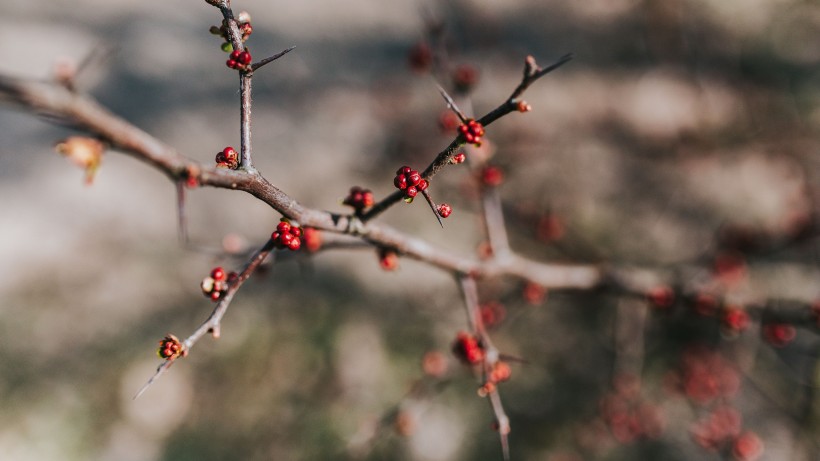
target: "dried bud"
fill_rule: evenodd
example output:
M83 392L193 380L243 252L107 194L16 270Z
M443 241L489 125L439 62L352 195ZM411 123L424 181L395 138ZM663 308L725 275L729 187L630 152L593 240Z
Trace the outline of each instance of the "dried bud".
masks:
M72 136L59 143L55 146L55 150L66 157L75 164L85 169L86 175L86 184L92 184L95 173L100 164L104 150L104 146L102 142L97 139L79 136Z

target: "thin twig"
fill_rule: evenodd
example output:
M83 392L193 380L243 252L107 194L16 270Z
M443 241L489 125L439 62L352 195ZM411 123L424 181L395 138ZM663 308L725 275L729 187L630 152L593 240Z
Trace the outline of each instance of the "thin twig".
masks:
M282 57L291 51L295 49L295 46L292 46L272 56L263 59L251 65L250 68L254 71L261 67Z
M182 343L182 349L187 353L200 338L206 334L211 333L218 338L221 320L228 308L235 293L250 276L262 263L274 248L274 240L269 240L261 248L254 253L247 263L234 282L230 284L207 319L187 338ZM178 359L168 360L160 364L156 372L148 381L137 393L134 397L134 399L138 398L152 384Z
M246 171L255 172L252 162L251 151L251 107L252 101L251 97L252 81L252 72L240 72L240 146L240 156L241 168Z

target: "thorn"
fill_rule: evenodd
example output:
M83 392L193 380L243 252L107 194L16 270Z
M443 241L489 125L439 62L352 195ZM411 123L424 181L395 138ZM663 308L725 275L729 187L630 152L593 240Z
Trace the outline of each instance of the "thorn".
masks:
M446 91L443 87L437 83L436 85L441 95L445 100L449 108L458 116L462 123L466 123L467 119L463 113L458 107L450 95Z
M428 203L430 207L437 219L439 224L443 229L443 223L441 218L437 210L437 207L433 201L427 190L426 189L421 191L422 194Z
M295 46L292 46L274 55L267 58L263 59L258 62L251 65L250 68L252 71L257 69L263 66L280 58L296 48Z
M131 400L136 400L174 363L174 360L167 360L158 366L156 371L152 377L144 384L134 396Z

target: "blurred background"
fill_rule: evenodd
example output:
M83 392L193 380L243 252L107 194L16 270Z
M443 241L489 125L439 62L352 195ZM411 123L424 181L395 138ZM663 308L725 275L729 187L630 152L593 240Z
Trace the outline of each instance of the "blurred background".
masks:
M714 261L727 247L742 275L720 285L727 300L740 306L781 298L808 303L820 297L815 225L820 138L820 4L794 0L392 1L236 1L233 8L251 12L254 33L248 42L256 58L296 45L295 51L257 73L254 82L254 162L265 177L307 206L336 211L351 185L371 188L379 199L392 191L393 171L401 164L424 167L453 137L439 126L444 105L431 76L408 64L411 50L426 37L425 17L441 21L451 66L469 65L477 74L469 101L458 99L463 108L480 116L502 102L519 82L524 56L533 55L542 66L571 51L576 59L538 82L524 96L534 110L510 115L490 127L483 151L507 178L501 188L513 249L541 260L641 266L702 279L715 276ZM159 364L155 346L167 332L186 337L213 309L198 285L214 265L237 269L243 260L184 249L177 242L175 188L164 176L128 156L108 152L92 186L83 185L83 173L53 151L54 143L74 133L7 106L0 106L0 188L5 199L0 244L0 460L155 460L294 459L499 460L502 454L488 403L476 395L477 381L449 352L451 341L468 326L457 286L448 274L405 259L396 272L381 271L375 251L339 251L279 262L245 284L224 319L220 341L205 338L137 401L131 398ZM727 334L713 316L693 314L678 304L661 312L606 292L527 294L515 279L480 281L481 302L499 301L504 319L490 332L501 351L526 360L499 389L512 423L511 448L515 460L650 459L815 459L820 450L816 327L805 323L782 345L768 337L756 317L742 334ZM95 55L76 82L113 111L204 164L226 145L238 145L238 83L209 27L219 23L218 11L201 1L176 2L172 7L122 0L27 1L4 4L0 25L0 73L37 79L50 79L57 67ZM474 178L467 167L448 169L433 185L433 197L455 207L442 231L423 203L395 206L382 219L461 254L473 254L484 239ZM211 247L262 244L280 217L247 194L198 188L188 195L189 226L193 241Z

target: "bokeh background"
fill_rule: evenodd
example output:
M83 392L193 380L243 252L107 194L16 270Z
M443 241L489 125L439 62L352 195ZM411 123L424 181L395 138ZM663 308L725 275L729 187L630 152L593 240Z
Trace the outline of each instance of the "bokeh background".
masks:
M392 190L392 173L399 164L426 165L451 138L437 127L443 105L432 78L410 71L407 51L424 36L424 15L443 20L452 63L476 66L480 77L468 107L480 116L506 98L520 79L523 58L530 53L545 64L570 51L577 59L534 85L525 96L534 111L507 116L488 131L492 161L507 173L501 190L514 249L543 260L669 268L708 266L722 231L731 225L778 243L749 257L747 277L727 294L738 304L776 297L807 301L819 298L817 239L803 236L817 210L820 42L820 4L794 0L392 1L234 1L253 16L252 50L257 57L295 45L297 50L259 72L254 81L254 161L271 181L308 206L342 212L341 200L351 185L370 187L379 198ZM476 380L447 352L456 333L468 327L457 287L447 274L404 259L398 272L383 272L373 251L340 251L278 263L243 287L225 318L220 341L206 339L137 401L131 398L157 366L156 341L169 332L186 337L213 307L200 293L199 282L213 266L237 267L242 260L184 249L177 243L175 189L163 176L128 156L109 153L92 187L83 186L82 173L52 151L55 143L72 132L3 105L0 109L0 189L5 198L0 223L0 460L127 460L324 459L501 460L489 405L476 395ZM732 404L766 445L761 459L815 460L820 450L816 329L799 328L794 343L775 349L759 339L757 324L738 338L724 338L714 321L677 312L660 314L607 293L552 293L536 307L524 302L516 280L482 281L481 301L503 301L507 318L491 332L501 350L527 360L500 389L512 422L512 459L732 459L732 453L707 451L691 440L692 424L708 412L668 385L682 354L695 346L719 351L741 376ZM115 112L206 164L226 145L238 144L238 82L208 28L220 18L205 2L57 1L4 2L0 23L0 73L48 79L58 63L99 55L79 76L78 84ZM422 204L395 206L384 220L463 254L472 254L484 238L470 172L453 168L435 182L434 196L456 208L442 231ZM263 242L280 216L246 194L198 189L188 196L189 225L194 242L218 249L226 236L252 246ZM661 413L665 429L653 438L623 442L602 421L600 403L622 369L643 376L640 398ZM444 352L450 366L441 380L422 379L421 359L428 350ZM544 217L559 220L564 235L555 241L554 229Z

